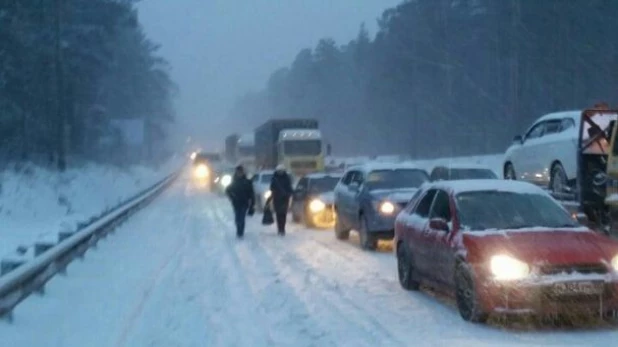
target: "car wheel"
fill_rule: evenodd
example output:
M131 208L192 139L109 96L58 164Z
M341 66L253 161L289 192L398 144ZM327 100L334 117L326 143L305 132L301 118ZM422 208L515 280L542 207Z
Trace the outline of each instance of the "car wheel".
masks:
M565 171L563 167L560 163L557 163L552 166L550 181L549 186L550 191L554 193L562 193L567 191L568 183L567 177Z
M516 180L516 173L514 167L511 163L507 163L505 166L504 171L504 179L509 180Z
M464 320L477 323L482 323L486 322L488 318L488 314L482 311L478 299L474 281L469 271L463 263L459 263L457 267L455 275L456 297L456 301L459 313Z
M336 218L335 223L334 229L336 238L339 240L345 240L349 239L350 231L350 229L346 229L345 226L341 225L340 218Z
M377 247L377 240L368 230L366 219L364 216L361 216L361 223L359 233L360 245L362 249L367 250L375 250Z
M409 255L403 243L400 243L397 248L397 256L398 276L400 284L405 290L412 290L417 291L420 287L420 282L416 280L414 274L415 274L414 267L413 259Z

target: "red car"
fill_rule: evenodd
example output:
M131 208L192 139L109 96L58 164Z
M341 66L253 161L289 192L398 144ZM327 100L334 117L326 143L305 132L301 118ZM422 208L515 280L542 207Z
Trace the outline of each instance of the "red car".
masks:
M483 323L491 313L543 314L578 313L605 314L618 310L618 242L580 225L564 208L542 189L524 181L480 180L442 181L423 185L404 210L398 215L395 225L395 241L400 285L407 290L417 290L422 283L454 294L459 312L464 320Z

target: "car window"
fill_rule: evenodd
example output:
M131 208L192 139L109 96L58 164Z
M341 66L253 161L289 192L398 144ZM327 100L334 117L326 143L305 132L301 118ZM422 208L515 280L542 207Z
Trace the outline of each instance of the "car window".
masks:
M545 130L543 134L543 136L559 133L562 131L562 124L563 120L555 119L557 120L550 120L546 122L545 123Z
M437 167L432 170L430 177L430 180L433 181L442 180L446 180L448 177L448 172L447 168L443 167Z
M525 137L526 140L531 139L538 138L542 136L544 129L545 124L544 122L540 122L533 126L528 132Z
M270 183L272 179L273 174L262 174L261 177L260 182L263 183Z
M569 118L566 118L561 120L561 127L560 131L564 131L568 129L573 128L575 127L575 123L573 119Z
M439 218L449 222L451 221L450 201L448 193L442 190L437 191L437 192L431 208L430 218Z
M421 217L428 218L431 206L434 198L436 194L436 189L431 189L425 194L417 206L414 213L415 214Z
M411 213L417 204L419 198L423 192L424 191L420 189L416 191L416 192L409 201L405 209L405 212L409 214L410 213Z
M360 185L358 186L362 185L364 180L363 175L361 171L355 171L353 176L352 178L352 182L356 182Z
M341 181L342 184L347 186L348 185L352 182L352 178L354 174L354 171L350 171L346 173L344 177Z

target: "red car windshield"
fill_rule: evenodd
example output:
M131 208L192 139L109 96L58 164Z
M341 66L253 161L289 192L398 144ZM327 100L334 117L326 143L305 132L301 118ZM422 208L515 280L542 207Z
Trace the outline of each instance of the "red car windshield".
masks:
M517 229L537 227L560 228L578 227L579 226L564 209L549 197L539 194L528 194L498 191L476 191L457 194L455 198L461 227L464 230L482 231L492 229Z

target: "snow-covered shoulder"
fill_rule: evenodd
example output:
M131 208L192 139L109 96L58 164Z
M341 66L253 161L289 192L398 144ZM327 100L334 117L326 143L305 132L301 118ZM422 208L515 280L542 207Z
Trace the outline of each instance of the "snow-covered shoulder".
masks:
M469 192L484 191L497 191L518 193L527 194L537 194L546 196L550 196L546 191L541 188L530 183L520 181L497 179L476 179L472 180L440 181L428 184L429 185L451 191L453 194L457 194Z

